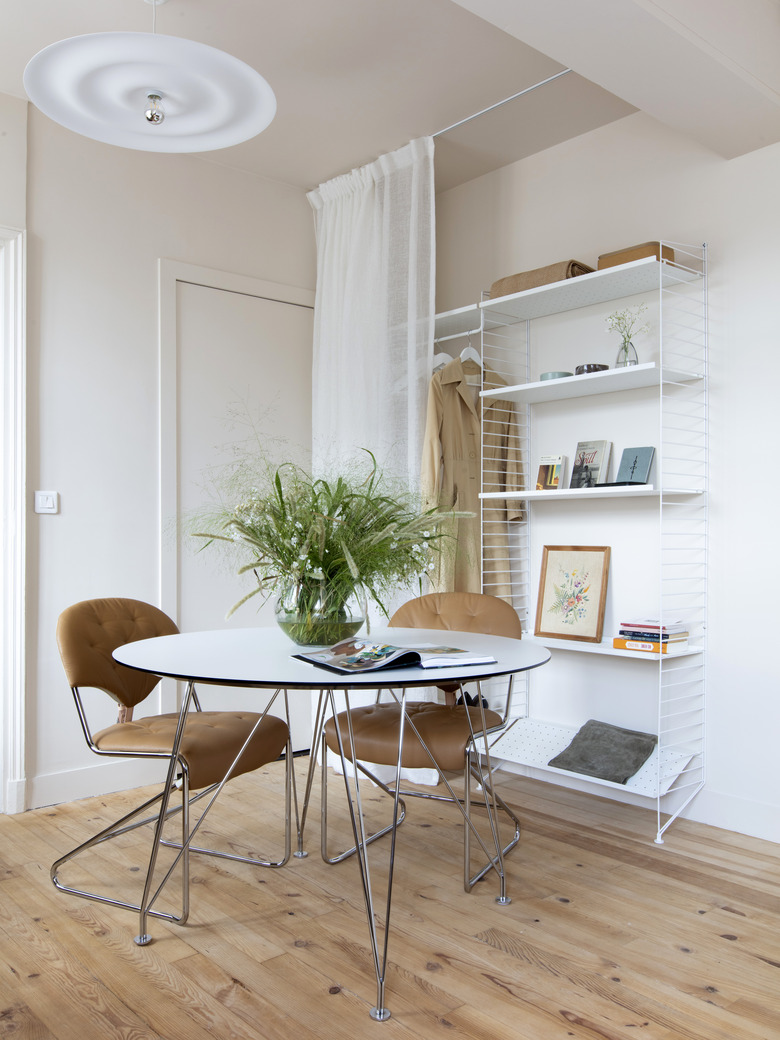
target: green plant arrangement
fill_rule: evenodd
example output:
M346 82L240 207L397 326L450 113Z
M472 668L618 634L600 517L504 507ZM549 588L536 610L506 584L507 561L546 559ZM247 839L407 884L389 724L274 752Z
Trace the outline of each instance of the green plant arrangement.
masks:
M213 530L193 532L211 542L227 542L252 556L237 573L254 572L258 584L231 608L228 617L252 597L279 595L276 620L292 640L303 645L330 645L357 632L366 616L369 597L387 617L383 601L394 589L410 586L432 568L443 544L438 522L451 514L417 508L413 494L388 488L371 452L365 451L370 460L367 473L360 470L330 479L314 478L297 464L264 467L259 480L242 492L240 502L211 517ZM352 612L349 604L357 599L363 611Z
M632 337L647 332L650 326L646 321L640 325L641 317L648 307L643 303L634 308L614 312L606 317L606 321L609 331L616 332L621 336L621 343L616 362L616 368L636 363Z

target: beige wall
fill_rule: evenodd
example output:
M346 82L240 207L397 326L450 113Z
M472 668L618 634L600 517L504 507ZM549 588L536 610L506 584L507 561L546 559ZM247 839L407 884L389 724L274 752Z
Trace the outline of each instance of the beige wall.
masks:
M773 464L780 362L777 346L776 288L780 282L780 211L775 200L780 173L780 146L772 146L728 162L639 113L443 194L437 200L437 311L472 303L499 277L572 257L595 266L598 254L653 239L709 244L710 359L710 541L708 783L687 813L691 818L780 841L780 790L776 781L775 735L780 731L780 714L774 632L774 592L780 578L775 542L780 495Z
M160 535L157 518L159 470L157 300L157 259L163 257L313 290L315 278L315 252L311 212L302 190L231 171L210 158L148 154L111 147L77 136L52 123L31 106L28 155L29 341L29 394L28 487L60 491L60 515L30 515L28 534L28 803L33 806L91 793L88 768L96 762L84 746L56 650L55 627L58 614L69 603L92 596L122 595L157 601ZM214 365L234 348L229 339L214 343ZM300 393L311 394L308 381Z

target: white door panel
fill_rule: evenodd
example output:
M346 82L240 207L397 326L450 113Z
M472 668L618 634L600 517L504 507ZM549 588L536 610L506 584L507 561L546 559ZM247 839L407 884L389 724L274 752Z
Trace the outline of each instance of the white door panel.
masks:
M178 619L181 630L194 631L226 627L273 626L273 602L262 606L260 597L253 599L228 620L224 617L232 605L252 587L252 575L237 576L238 562L213 546L206 548L187 531L190 519L214 500L213 478L251 441L253 425L263 447L273 461L307 458L311 442L311 386L312 308L305 306L180 280L176 282L178 513L181 523L178 557ZM265 694L251 690L200 690L204 707L230 706L253 711L268 700ZM311 740L310 696L292 691L290 701L294 749L308 748ZM284 714L280 697L273 709L274 714Z

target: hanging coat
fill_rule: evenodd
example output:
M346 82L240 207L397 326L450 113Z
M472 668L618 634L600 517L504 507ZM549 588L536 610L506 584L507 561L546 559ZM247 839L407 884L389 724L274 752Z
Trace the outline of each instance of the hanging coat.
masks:
M433 375L430 383L421 476L425 505L473 513L471 517L451 521L448 525L446 544L432 582L435 591L487 592L511 601L511 578L507 522L523 519L521 501L485 500L480 516L480 498L482 469L481 440L485 467L484 491L519 492L522 488L522 468L515 407L511 401L484 398L484 425L481 421L482 401L469 384L461 358L456 358ZM505 385L496 374L486 369L483 388L490 389ZM485 532L480 560L480 518Z

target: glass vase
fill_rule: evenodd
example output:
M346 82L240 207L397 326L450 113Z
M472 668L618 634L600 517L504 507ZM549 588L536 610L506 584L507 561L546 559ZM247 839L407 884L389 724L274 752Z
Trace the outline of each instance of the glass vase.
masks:
M334 589L323 580L304 578L290 581L281 592L275 607L275 617L280 628L297 645L313 647L326 647L356 635L365 622L365 612L357 590Z
M618 368L633 366L638 364L638 356L635 347L631 341L624 341L618 351L615 367Z

